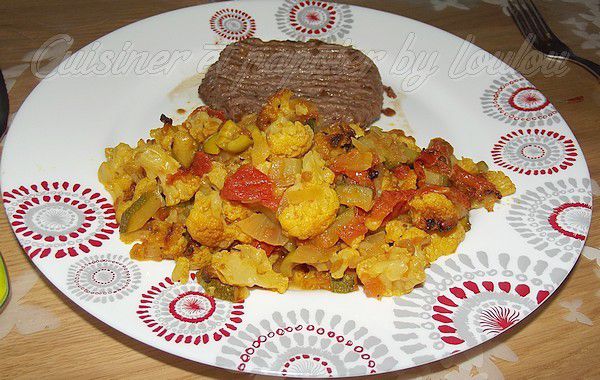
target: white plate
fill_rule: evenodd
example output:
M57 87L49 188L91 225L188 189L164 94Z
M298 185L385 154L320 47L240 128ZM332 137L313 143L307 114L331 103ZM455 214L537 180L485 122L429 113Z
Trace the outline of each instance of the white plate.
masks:
M504 73L468 75L453 80L448 73L464 40L437 29L403 17L363 8L310 1L258 2L215 3L179 10L140 21L109 34L78 52L75 57L93 53L97 64L103 51L138 50L154 55L185 51L167 73L141 72L72 74L67 60L32 92L15 118L5 144L1 170L4 205L16 235L32 261L58 289L91 314L120 331L156 348L202 363L248 372L308 377L321 375L348 376L404 369L443 358L475 346L514 326L544 302L564 280L580 254L590 224L591 207L590 180L584 157L570 129L548 100L519 74L501 64ZM413 39L412 53L433 57L437 71L417 88L388 103L396 109L401 98L405 117L382 118L378 126L406 128L425 146L431 137L441 136L453 144L458 154L489 162L493 169L504 169L516 184L518 193L503 200L494 213L472 212L472 229L456 254L441 258L427 270L426 284L406 296L376 301L359 292L341 295L318 291L289 291L283 295L255 290L244 304L230 304L204 295L200 286L192 282L183 286L173 285L168 277L174 263L133 262L128 256L129 247L119 241L109 196L97 179L97 168L104 158L104 149L123 141L132 144L158 125L161 112L182 120L177 108L189 110L200 104L196 89L205 65L217 59L213 44L224 45L235 39L252 35L266 39L306 39L311 28L320 32L311 36L351 44L367 52L374 51L384 82L399 91L410 88L406 71L392 69L405 40ZM472 52L496 60L472 45L464 45Z

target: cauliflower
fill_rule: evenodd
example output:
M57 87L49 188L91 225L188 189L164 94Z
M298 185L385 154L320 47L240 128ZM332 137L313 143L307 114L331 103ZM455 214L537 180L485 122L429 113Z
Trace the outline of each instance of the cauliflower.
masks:
M192 254L190 258L190 270L200 270L206 267L210 266L212 259L212 254L209 248L203 246L199 247L194 245L192 249Z
M424 252L429 262L433 262L442 255L448 255L454 253L458 247L460 243L464 240L466 232L462 224L459 223L453 230L442 233L438 232L431 234L431 243L424 248Z
M409 203L410 208L409 215L411 216L413 225L420 229L427 231L433 231L437 230L446 231L454 227L458 221L458 210L454 205L445 195L431 192L421 195L415 196Z
M397 220L392 220L385 225L385 233L386 241L392 243L397 246L407 246L407 242L411 246L419 249L424 245L429 244L431 240L430 234L413 226L408 223Z
M292 186L285 191L282 201L277 213L278 219L282 227L288 235L304 240L322 233L334 221L339 205L338 197L335 191L326 185L326 187L311 183L301 183Z
M405 294L409 292L417 285L425 281L426 276L424 270L428 263L424 255L420 253L412 254L405 248L393 247L386 252L366 259L358 263L357 268L357 274L364 286L365 292L368 297L397 296Z
M220 118L211 116L206 112L206 107L198 107L191 113L183 124L183 126L189 130L189 132L196 141L200 143L204 141L209 136L217 132L223 121Z
M507 196L515 193L516 189L514 184L507 175L500 171L487 171L484 175L487 180L493 184L495 188L499 191L502 196Z
M264 128L268 126L276 120L283 118L293 122L298 121L305 123L311 119L316 122L317 116L317 109L315 105L305 99L293 98L293 93L288 89L282 90L270 97L267 103L262 109L258 116L257 121L259 127Z
M142 243L138 243L133 246L130 253L131 258L137 260L149 260L160 261L164 259L173 260L184 255L186 251L189 241L185 233L185 229L183 225L157 220L152 220L149 224L150 230L147 237Z
M214 254L212 258L212 268L215 270L220 281L226 284L247 287L258 286L263 288L275 290L281 293L285 292L288 287L288 278L281 274L273 271L271 264L264 250L248 245L239 245L230 251L220 251Z
M166 205L171 206L184 202L192 198L196 194L202 183L201 178L190 173L186 173L185 175L179 176L173 181L168 180L162 184L162 191L165 197Z
M331 277L335 279L339 279L343 277L346 269L351 268L356 268L360 259L360 253L356 249L348 247L334 253L330 259L331 267L330 266Z
M326 166L326 162L322 159L319 153L313 150L306 153L302 159L302 170L303 174L302 177L306 179L310 177L308 182L312 182L318 184L325 184L327 185L332 184L335 178L335 174ZM311 173L308 175L304 173Z
M199 192L196 194L194 204L187 219L185 224L189 233L192 238L201 244L210 247L226 247L231 243L223 242L225 225L222 215L222 202L218 192L212 190L207 196Z
M223 188L225 180L228 174L224 164L217 161L213 161L211 171L206 174L209 180L216 188L220 190Z
M253 211L241 204L237 202L232 202L227 200L223 200L222 207L222 211L226 221L231 222L235 222L246 218L252 215Z
M266 137L271 153L276 155L280 155L288 157L295 157L300 156L307 152L311 147L313 142L314 133L311 127L300 122L294 122L281 118L271 124L266 131Z
M178 161L174 158L159 145L155 143L149 143L136 148L137 152L135 158L144 169L147 177L152 178L159 177L164 184L166 180L167 175L172 175L179 169L180 165Z
M135 160L135 149L124 143L120 143L115 148L107 148L105 152L107 160L100 165L98 172L98 176L99 180L109 192L115 202L116 207L119 202L129 200L131 196L131 191L137 179L144 176L142 168Z

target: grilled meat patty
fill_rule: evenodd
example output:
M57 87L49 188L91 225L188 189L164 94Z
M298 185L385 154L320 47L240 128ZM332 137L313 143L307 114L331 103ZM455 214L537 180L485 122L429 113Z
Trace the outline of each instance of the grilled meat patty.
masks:
M319 113L318 128L324 127L337 122L357 123L363 126L368 126L380 117L384 90L379 72L375 65L365 54L351 47L326 43L316 40L306 42L286 41L263 41L254 37L227 46L221 53L218 61L210 66L199 88L199 96L208 106L225 111L228 117L237 121L242 115L258 112L269 96L284 88L290 89L295 95L307 98L317 104Z

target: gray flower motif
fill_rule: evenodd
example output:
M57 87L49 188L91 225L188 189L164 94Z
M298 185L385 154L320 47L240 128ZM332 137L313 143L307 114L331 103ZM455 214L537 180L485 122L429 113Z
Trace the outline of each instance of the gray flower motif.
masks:
M108 303L121 300L131 295L134 291L138 289L141 279L141 273L137 264L127 257L111 254L101 254L103 255L87 256L71 265L68 270L67 283L67 287L75 297L85 301L97 303Z
M591 221L591 204L592 198L589 178L580 181L572 178L555 182L548 182L532 190L528 190L516 198L511 205L507 219L510 225L531 245L537 250L543 252L550 257L558 257L564 262L574 263L582 249Z
M325 377L356 376L391 370L398 363L389 353L388 349L379 338L369 335L367 328L359 326L352 320L345 320L339 315L328 316L323 310L311 310L304 309L290 311L286 313L274 312L269 319L264 319L257 324L250 324L237 334L226 341L217 360L217 365L242 371L273 375L311 377Z
M329 42L334 42L341 39L349 33L353 22L351 8L347 5L315 0L285 0L279 7L275 15L276 22L279 30L293 39L299 40L316 39L320 39Z
M394 310L396 333L391 337L400 343L400 350L418 365L438 360L458 351L463 351L484 342L510 328L538 307L556 288L564 279L568 272L567 267L553 267L549 262L542 259L533 259L528 255L512 256L506 253L490 254L481 251L473 254L458 254L441 258L427 270L427 278L423 286L404 296L393 298L397 306Z
M548 126L560 123L562 119L555 108L543 94L524 78L516 74L509 74L493 81L492 85L485 91L480 99L484 113L492 118L511 125L525 127Z

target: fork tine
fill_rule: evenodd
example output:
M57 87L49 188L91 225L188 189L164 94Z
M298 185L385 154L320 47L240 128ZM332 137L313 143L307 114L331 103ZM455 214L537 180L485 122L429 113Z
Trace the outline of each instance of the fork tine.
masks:
M524 7L531 17L532 21L537 25L539 30L548 38L552 37L553 33L543 18L539 10L531 0L522 0L521 2Z
M515 0L514 3L516 13L519 15L523 24L527 25L530 34L532 34L539 40L544 33L540 30L539 26L537 23L529 13L530 13L526 8L522 0Z
M508 9L511 16L524 38L532 41L535 36L530 26L526 22L521 11L515 4L514 0L508 0Z
M523 2L529 11L533 16L534 20L537 20L537 22L540 26L541 30L545 33L549 35L553 35L552 31L542 16L542 14L537 7L536 7L534 2L530 0L523 0Z

